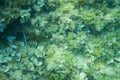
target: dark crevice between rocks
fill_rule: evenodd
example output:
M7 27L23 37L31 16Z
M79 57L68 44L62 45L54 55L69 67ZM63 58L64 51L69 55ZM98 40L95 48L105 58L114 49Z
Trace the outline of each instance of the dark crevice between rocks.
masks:
M21 40L23 37L22 31L21 31L23 28L19 22L20 22L19 19L17 19L15 20L9 24L7 26L2 33L1 31L0 34L0 44L3 45L7 45L8 42L7 37L10 36L14 36L16 40Z

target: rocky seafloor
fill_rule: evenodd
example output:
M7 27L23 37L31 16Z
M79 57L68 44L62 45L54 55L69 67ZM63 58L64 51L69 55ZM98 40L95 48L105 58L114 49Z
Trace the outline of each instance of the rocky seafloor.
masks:
M120 75L119 77L120 71L120 0L0 0L0 80L120 80Z

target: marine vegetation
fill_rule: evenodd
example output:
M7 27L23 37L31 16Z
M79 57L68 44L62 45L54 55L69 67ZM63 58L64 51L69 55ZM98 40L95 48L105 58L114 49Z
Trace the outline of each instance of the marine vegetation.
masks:
M120 78L119 74L120 74L120 0L4 0L0 0L0 80L119 80Z

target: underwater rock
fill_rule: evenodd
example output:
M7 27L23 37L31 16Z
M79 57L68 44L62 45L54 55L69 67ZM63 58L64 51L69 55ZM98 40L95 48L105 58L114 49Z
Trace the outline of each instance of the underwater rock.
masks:
M27 70L34 71L35 68L33 62L29 62L27 68L29 69Z
M33 62L35 66L41 66L42 65L42 61L38 60L37 58L33 56L32 58L31 56L31 61Z
M19 60L20 62L22 57L21 53L16 53L15 58L15 60L19 62Z
M2 65L0 69L4 72L8 72L10 68L9 67L9 66L5 64L3 65Z
M37 58L40 58L41 57L42 59L44 52L43 53L44 46L38 46L36 50L35 49L35 54Z

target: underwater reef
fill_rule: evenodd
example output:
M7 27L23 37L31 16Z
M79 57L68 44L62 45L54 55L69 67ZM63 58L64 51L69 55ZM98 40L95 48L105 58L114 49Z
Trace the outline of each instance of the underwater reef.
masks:
M0 80L120 80L120 75L119 77L120 71L120 0L0 0Z

